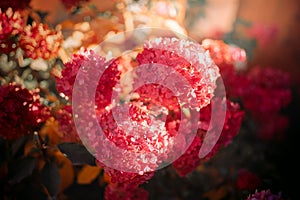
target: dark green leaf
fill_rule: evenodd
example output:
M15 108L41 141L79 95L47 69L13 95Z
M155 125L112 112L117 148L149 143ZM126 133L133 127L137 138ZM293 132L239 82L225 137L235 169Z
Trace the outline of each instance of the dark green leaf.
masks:
M8 156L7 153L8 155L7 147L6 143L4 139L0 137L0 156L1 154L0 159L0 166L6 161Z
M71 160L74 165L84 165L82 164L94 165L95 167L95 159L84 146L77 143L63 143L59 145L58 146L58 147L62 153L64 153L67 157L67 158Z
M58 168L55 163L51 162L47 162L44 167L41 173L42 182L47 189L50 195L53 197L57 196L59 192L59 189L61 181L61 176L60 176Z
M24 182L17 184L13 189L9 195L9 198L6 199L25 200L29 199L32 200L49 200L48 195L46 194L44 189L42 185L35 179L29 179L31 178L24 180Z
M10 164L11 167L8 169L10 169L9 173L9 177L11 177L9 181L12 185L21 181L25 178L31 175L35 167L35 159L31 157L24 157L26 158L21 158L16 160L11 163Z
M76 183L76 182L64 191L64 194L68 196L70 200L80 200L84 199L88 200L92 199L93 200L98 200L103 199L104 193L104 188L106 187L100 187L98 181L95 181L90 184L84 185L83 185Z
M18 153L20 152L21 154L21 150L23 150L22 146L23 148L24 146L26 141L26 137L23 137L14 141L13 142L11 146L11 156L13 157Z

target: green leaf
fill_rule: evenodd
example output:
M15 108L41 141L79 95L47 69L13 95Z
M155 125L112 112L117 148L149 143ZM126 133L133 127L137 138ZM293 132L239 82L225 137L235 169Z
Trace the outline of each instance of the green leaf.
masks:
M61 177L59 173L59 170L55 163L51 162L47 162L44 167L41 173L42 182L43 184L47 189L49 193L52 197L54 197L58 195L61 181Z
M44 188L43 185L33 179L27 179L27 180L17 185L11 193L9 194L9 198L6 199L24 200L26 199L35 200L50 200L50 199L46 193Z
M87 150L84 146L77 143L61 143L63 144L59 144L58 147L62 153L64 153L67 157L67 158L71 160L74 165L81 165L86 164L95 166L95 159Z
M16 160L11 163L10 164L11 167L9 169L9 177L12 177L8 180L10 184L14 184L20 182L25 178L31 175L35 167L35 159L32 157L24 157L26 158L21 158Z
M18 154L22 154L24 153L20 151L23 150L25 143L27 139L26 137L22 137L22 138L16 140L12 142L11 147L11 156L13 157L17 155Z

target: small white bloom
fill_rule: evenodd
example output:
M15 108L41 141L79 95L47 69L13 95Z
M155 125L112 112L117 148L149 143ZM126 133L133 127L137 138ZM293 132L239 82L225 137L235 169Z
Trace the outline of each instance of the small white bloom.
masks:
M41 58L37 58L37 59L32 61L30 65L31 69L39 71L47 71L48 67L48 66L47 62L43 59Z

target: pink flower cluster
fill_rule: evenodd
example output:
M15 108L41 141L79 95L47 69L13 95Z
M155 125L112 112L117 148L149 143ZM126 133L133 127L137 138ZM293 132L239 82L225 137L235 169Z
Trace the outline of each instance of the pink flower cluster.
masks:
M40 125L49 117L49 113L47 108L40 104L38 93L32 92L17 85L9 84L11 85L5 85L0 87L0 136L6 139L16 139L24 135L31 134L36 130L38 130Z
M218 40L206 39L202 41L202 45L205 49L209 51L210 55L213 60L218 66L224 64L228 64L235 65L239 63L240 62L245 62L247 59L245 50L237 47L236 46L228 45L221 40Z
M13 51L19 47L25 52L26 57L33 58L33 59L42 58L47 60L53 58L57 57L58 52L62 42L62 33L49 28L46 24L33 22L33 25L26 25L26 27L20 11L14 11L10 8L3 12L0 8L0 54L2 52L7 54Z
M123 200L147 200L148 198L148 192L142 188L139 188L139 186L152 178L154 174L154 172L149 172L142 175L135 173L124 172L104 167L105 171L111 178L111 182L105 189L105 199L108 200L122 199Z
M279 28L275 25L270 25L258 23L257 24L253 24L247 31L248 35L256 39L259 46L264 48L265 47L271 43L277 37L279 32Z
M144 51L136 57L139 63L140 64L155 63L168 66L173 68L188 80L189 84L195 89L196 96L198 103L198 107L201 108L209 104L211 98L216 87L216 79L220 76L218 67L214 63L211 59L208 53L198 44L191 42L186 42L183 40L174 40L171 38L158 38L158 39L151 41L146 42L144 46Z
M0 52L7 53L11 52L11 51L17 47L17 46L14 41L13 37L19 34L23 31L24 24L24 20L23 20L20 12L19 11L15 11L15 12L10 8L9 7L6 11L0 9Z
M285 107L290 103L291 99L290 83L289 74L276 69L271 68L267 68L255 67L248 73L248 78L251 83L249 90L245 91L247 98L245 96L244 102L244 106L252 112L255 117L259 117L259 115L267 113L271 113L273 114L279 112L281 108Z
M112 141L120 147L125 141L120 135L111 135L114 131L113 126L117 125L113 122L113 117L111 112L106 112L105 107L109 105L112 94L113 88L120 77L120 71L118 70L118 66L121 60L117 59L110 63L110 64L101 78L97 87L96 100L98 117L100 120L100 124L107 136ZM147 199L148 193L142 189L139 189L138 186L152 177L153 173L147 173L140 175L136 173L132 173L120 171L110 168L99 162L99 165L103 167L108 175L111 177L111 184L106 187L105 195L105 199ZM75 54L70 62L66 63L66 64L61 77L57 77L57 89L72 100L72 94L73 88L78 70L87 63L90 65L97 65L105 61L93 51L87 51L82 54ZM68 124L69 118L67 122L63 122L63 118L58 118L61 124ZM97 137L94 141L90 141L94 144L97 144ZM122 143L117 139L121 137ZM92 135L89 139L96 136ZM95 82L96 85L99 82ZM66 128L68 126L62 126ZM67 132L64 129L63 132Z
M84 55L78 54L74 54L72 57L70 62L66 63L64 68L62 71L61 75L56 77L56 86L58 91L62 93L61 95L63 95L69 97L70 99L72 98L72 94L73 86L75 82L76 76L80 68L86 57Z
M134 91L135 97L128 102L124 102L129 108L129 113L133 124L123 124L120 128L113 114L114 109L111 100L113 94L118 88L118 81L122 74L123 63L121 58L106 62L107 66L98 83L93 78L78 80L82 82L91 81L97 84L95 101L97 118L106 137L117 146L125 150L151 153L152 158L131 159L124 154L114 162L126 162L129 167L141 166L139 167L146 170L141 173L133 173L116 170L99 162L111 179L111 183L106 189L105 195L107 199L147 199L147 193L137 187L151 178L155 169L164 160L171 159L169 153L182 150L188 141L188 136L193 129L195 124L180 121L181 115L181 109L177 98L181 97L184 101L189 102L192 97L196 97L196 103L190 105L191 113L197 108L201 108L200 121L196 121L197 126L200 122L201 128L190 147L183 156L176 161L173 165L180 175L184 175L192 171L199 162L198 153L204 137L210 123L211 113L210 104L219 74L218 69L203 49L196 44L182 40L159 38L152 41L146 42L143 51L137 55L138 67L136 72L138 76L149 77L153 81L158 81L157 74L161 75L165 73L163 66L167 66L175 70L174 74L167 77L166 82L177 82L172 79L176 73L188 80L188 84L193 88L194 94L187 92L181 96L174 96L173 91L162 85L152 83L141 86ZM99 66L105 63L104 59L92 51L78 55L74 55L71 61L66 64L61 77L57 77L57 89L72 100L72 92L76 77L80 67ZM219 140L211 152L204 160L209 158L222 147L227 145L237 133L241 124L243 114L238 105L228 101L227 106L225 124ZM97 156L98 148L101 153L104 147L97 136L87 132L87 137ZM180 122L186 135L181 138L180 143L173 144ZM146 130L160 120L165 122L164 128L150 131ZM162 107L168 110L165 115L153 117L153 113L157 112L157 107ZM150 63L148 69L139 73L138 69ZM215 103L219 106L222 99L215 98ZM134 84L139 84L139 80L133 79ZM183 84L176 87L189 88ZM189 60L184 59L188 56ZM84 91L75 91L79 93ZM223 109L220 105L219 109Z
M228 100L227 105L226 116L223 129L219 138L216 144L207 156L201 159L200 159L198 155L200 149L202 145L203 139L208 130L211 118L211 104L201 110L200 117L200 129L198 130L198 134L195 138L193 142L186 152L178 159L174 162L172 164L174 168L180 176L184 176L193 171L199 164L199 163L204 162L213 156L217 152L222 148L227 146L237 134L241 125L243 116L244 116L244 112L240 110L239 105ZM214 103L221 105L221 99L216 99ZM222 108L220 105L216 113L220 113ZM213 132L209 134L214 134Z
M260 128L258 134L263 139L269 140L273 139L278 140L282 139L283 135L282 136L283 131L287 129L289 125L289 121L287 117L279 112L284 108L290 103L291 99L290 81L288 73L283 72L272 68L265 68L255 67L249 72L248 77L251 84L248 91L243 95L243 101L245 109L249 110L252 115L257 121Z
M27 25L24 29L20 36L19 41L19 45L25 52L26 56L34 59L38 58L42 58L47 60L56 57L58 53L58 51L62 42L62 35L60 31L56 31L51 29L45 24L40 23L38 24L34 22L32 25Z
M253 191L258 188L261 184L261 181L259 177L251 172L244 169L243 169L239 171L238 175L237 184L237 188L240 190L244 190Z
M72 113L72 107L68 105L61 108L54 112L54 116L58 123L58 129L62 136L61 140L65 142L79 142L81 141L77 132L75 126Z
M11 0L7 1L1 1L0 4L0 8L5 10L9 8L12 8L14 10L22 10L28 8L31 1L32 0Z
M288 126L288 120L285 116L280 114L280 111L290 103L291 99L290 81L289 74L280 70L269 67L264 68L257 66L252 68L246 72L237 72L235 64L244 61L244 56L238 56L242 55L240 49L236 48L234 54L239 55L234 57L228 57L231 51L229 45L228 45L221 41L216 42L212 40L205 40L203 46L213 55L212 57L219 67L226 89L227 96L231 99L239 100L242 104L245 110L251 114L256 120L259 127L258 133L260 137L267 140L274 139L281 139L282 135L281 134Z
M272 194L270 190L263 190L261 191L257 191L253 194L249 195L247 199L245 200L282 200L283 198L282 199L280 192L278 195Z

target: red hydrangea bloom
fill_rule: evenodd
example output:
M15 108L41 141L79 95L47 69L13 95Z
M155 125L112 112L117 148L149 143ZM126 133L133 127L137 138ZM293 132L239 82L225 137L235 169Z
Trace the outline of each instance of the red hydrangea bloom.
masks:
M58 110L54 113L54 115L58 123L58 129L61 134L62 132L62 136L61 140L64 142L79 142L81 141L77 132L76 129L73 118L72 111L72 107L70 106L64 106L64 107Z
M145 86L135 92L140 96L134 101L126 103L131 109L131 117L137 122L137 127L133 128L131 125L124 127L120 128L116 122L112 113L113 105L111 108L111 95L121 70L123 64L119 64L119 58L111 62L102 75L99 81L95 101L97 108L97 116L102 129L108 139L116 144L123 149L128 150L138 150L144 152L152 152L154 157L150 158L142 158L138 160L124 155L119 155L118 162L123 163L121 159L132 160L133 163L127 163L129 167L134 167L139 164L145 171L154 170L165 156L172 150L174 134L167 131L172 129L171 123L179 118L177 117L171 120L169 115L167 126L163 127L159 129L149 130L149 125L144 123L144 117L139 118L133 117L144 113L138 111L142 108L150 112L151 108L158 106L176 110L178 106L172 94L165 89L157 87L155 84L150 87ZM208 104L215 88L215 82L219 74L217 68L201 48L196 53L189 62L181 58L175 53L170 53L171 48L173 52L177 48L178 52L187 53L188 49L188 45L193 46L191 43L184 43L184 41L164 39L167 47L166 51L157 48L150 42L153 48L149 49L145 48L143 52L138 55L137 59L140 64L147 63L152 63L159 61L158 63L165 63L170 67L175 68L181 75L186 77L194 87L195 95L198 101L198 106L202 107ZM63 72L62 80L66 79L68 84L58 83L58 88L61 86L67 95L71 95L72 85L74 84L75 76L79 68L83 63L94 66L93 62L98 62L98 58L93 55L85 57L80 57L73 59ZM88 133L88 141L91 141L91 147L95 149L96 156L103 156L103 149L99 143L100 139ZM144 163L144 159L149 159L154 162ZM192 127L187 127L184 131L190 132ZM200 67L200 71L191 69L197 66ZM145 141L144 135L150 135ZM180 42L183 46L180 50L179 46ZM185 127L189 123L182 123ZM88 81L94 81L91 77ZM157 95L161 97L156 100ZM177 121L175 121L175 131ZM202 67L206 64L207 68ZM161 155L162 150L165 154ZM70 71L71 69L71 73L64 73Z
M56 76L56 85L57 89L61 94L62 92L62 96L66 96L69 98L73 97L72 96L72 92L76 77L77 74L82 64L85 60L86 58L85 54L73 54L71 61L64 64L64 67L61 73L61 75L60 77Z
M272 67L262 68L257 66L251 69L247 72L236 72L236 65L245 59L241 50L236 48L234 53L230 50L230 46L221 41L208 40L204 40L203 45L210 53L213 60L217 63L220 68L220 72L226 88L226 95L231 99L238 99L242 104L246 111L250 112L258 124L258 133L260 137L268 140L272 138L281 138L281 132L288 127L288 120L285 116L280 116L279 112L290 103L291 99L290 80L289 74L278 69L270 68ZM236 56L231 57L231 54L236 54Z
M24 22L22 18L21 13L18 11L14 11L10 8L9 8L5 11L0 10L0 52L7 53L11 52L12 50L16 49L17 45L15 43L13 39L13 37L22 32L24 27Z
M280 141L285 138L286 134L285 135L285 130L287 130L290 124L289 122L289 118L286 116L278 114L273 113L275 114L269 113L271 114L264 114L263 116L263 120L258 120L258 123L257 121L259 128L258 133L258 137L264 140L269 141L273 140L278 141ZM262 116L259 117L262 118Z
M105 189L105 195L104 193L105 199L106 200L117 200L115 199L122 200L147 200L149 195L147 191L145 189L141 188L126 190L121 190L118 188L108 185Z
M109 67L107 68L99 79L96 91L96 99L97 109L100 111L104 109L111 104L111 101L113 90L121 75L121 71L118 67L122 66L122 58L118 58L111 61L110 62Z
M115 159L122 163L122 159L126 158L128 167L132 167L139 166L147 171L141 172L142 173L153 170L157 167L161 151L167 152L169 145L167 144L172 144L172 137L168 133L165 128L161 127L161 129L156 128L155 123L161 120L152 119L153 126L150 125L151 119L149 112L151 110L151 106L155 106L159 105L162 106L166 105L160 101L168 98L163 98L165 94L170 92L156 85L145 85L134 92L140 96L133 101L125 104L129 106L129 113L131 118L136 123L132 124L123 124L117 123L114 115L113 114L113 108L110 108L111 102L111 97L117 76L110 77L113 72L118 72L117 75L121 72L117 70L123 67L119 59L115 59L105 71L100 79L98 87L96 96L97 110L99 122L104 133L108 139L119 147L125 150L152 153L152 157L139 159L131 158L129 154L119 155L121 159ZM144 162L145 159L153 160L153 162ZM120 111L116 111L117 116L118 115L123 113ZM98 144L94 145L97 153ZM176 103L172 102L172 105L176 107ZM150 131L150 126L155 128ZM164 102L170 102L173 100L167 100ZM128 162L129 159L132 162Z
M65 64L60 77L56 76L56 86L58 91L64 95L62 96L67 96L71 101L72 95L73 89L77 74L79 70L83 65L88 64L96 66L100 63L104 63L104 59L95 53L94 51L90 50L91 51L86 51L79 54L74 54L69 62ZM105 72L99 81L95 80L85 80L88 81L94 81L97 86L96 96L98 109L100 110L106 107L110 102L113 87L116 83L120 76L120 72L117 68L119 61L117 58ZM98 83L102 83L99 86Z
M177 124L179 119L178 113L180 109L176 98L172 92L166 88L155 84L149 84L134 91L139 96L132 101L128 105L131 109L131 115L138 125L136 127L131 124L121 127L115 120L112 113L112 109L107 109L99 113L100 124L106 136L118 146L124 149L144 152L149 152L153 153L153 157L154 163L148 162L144 163L143 159L130 159L126 153L126 160L132 160L133 163L128 163L129 167L137 165L148 170L153 170L160 164L161 160L169 157L168 153L171 153L174 144L173 137L176 131ZM146 43L144 49L137 57L137 61L140 65L145 64L159 64L167 66L176 70L183 77L188 80L195 92L195 96L197 99L197 105L192 105L201 108L205 106L209 103L216 85L215 82L218 76L218 69L206 55L202 48L197 45L183 41L164 38ZM167 123L159 129L150 130L149 116L140 110L142 108L148 112L153 108L159 106L173 112L173 116L166 114ZM161 66L156 68L156 74L150 74L146 77L156 77L158 74L165 75ZM186 124L185 132L188 133L192 131L189 123L180 122L184 127ZM181 55L185 55L189 54L189 62ZM115 66L114 61L109 67L121 68L119 66ZM190 52L189 47L199 51ZM181 145L184 145L185 140L181 140ZM151 65L153 72L155 66ZM137 119L135 115L141 115ZM190 97L185 95L186 100ZM98 149L99 144L94 146ZM145 70L143 73L149 73ZM160 120L154 119L156 122ZM160 152L164 152L163 156ZM104 106L99 105L100 108ZM140 77L140 73L137 77ZM154 133L155 137L152 136Z
M104 166L105 171L111 178L111 183L106 187L105 192L105 198L106 200L110 200L119 199L126 200L137 199L135 200L144 199L148 199L148 195L147 191L143 190L142 188L138 188L139 186L152 178L155 172L151 172L140 175L136 173L132 173L124 172L109 168Z
M218 65L224 84L226 88L226 93L228 97L233 98L241 98L247 90L244 88L249 88L250 82L244 73L239 73L235 70L246 64L247 59L245 50L231 45L226 44L223 40L216 40L206 39L202 41L202 45L205 49L209 51L210 55L214 62Z
M104 59L91 50L92 51L85 51L79 54L74 54L69 62L66 63L63 69L60 77L56 76L56 86L61 96L69 100L72 100L72 95L73 89L77 74L82 66L88 63L89 65L98 66L99 63L103 63ZM60 130L65 136L63 140L67 141L71 140L80 141L79 136L76 130L75 125L73 119L72 106L65 106L65 107L57 111L55 115L59 123ZM112 70L117 68L111 68L107 69L108 73L105 73L101 78L99 82L102 81L107 84L99 84L98 86L99 88L97 92L96 99L98 110L102 110L109 103L104 103L109 101L111 97L112 90L114 83L113 79L118 79L118 70L112 71ZM81 81L86 81L93 82L93 84L98 84L97 80L95 80L90 77L84 77L87 78Z
M263 48L270 44L278 35L279 33L279 28L275 25L270 25L258 23L256 23L247 30L248 35L252 38L255 38L258 44L258 46Z
M182 156L172 163L173 168L174 168L179 176L183 177L194 170L198 165L200 160L199 156L199 152L202 142L198 135L196 136L192 143L185 153Z
M248 110L257 121L259 128L258 133L259 137L266 140L275 139L282 139L282 133L288 128L289 124L288 118L280 114L280 111L284 108L290 103L291 99L290 79L288 74L280 70L272 68L264 68L256 67L251 70L247 76L250 83L248 88L241 97L244 106L246 110Z
M0 8L0 40L2 41L6 39L11 36L17 35L18 34L23 30L24 26L24 22L22 18L21 13L17 11L14 11L10 8L5 11L2 11Z
M186 152L178 159L174 162L172 164L175 169L180 176L184 176L194 170L200 162L204 162L210 158L218 151L222 148L227 146L237 134L240 128L244 114L244 112L240 110L239 105L232 102L231 103L228 99L227 104L226 117L224 122L224 126L220 136L216 144L212 149L208 155L200 160L199 155L199 151L201 147L204 137L207 131L210 124L211 116L211 104L201 110L200 119L200 128L198 132L198 136L196 136L193 142ZM216 106L221 105L218 98L215 102ZM222 109L220 106L218 109ZM214 134L212 131L210 134Z
M48 111L45 107L40 104L38 94L25 89L18 85L9 84L11 85L0 86L0 130L1 128L0 136L6 139L16 139L24 135L31 134L38 129L41 123L44 122L49 115Z
M259 177L251 172L243 169L244 170L240 170L238 174L237 184L237 188L240 190L244 190L253 191L258 188L261 184L261 181Z
M274 113L278 112L281 108L285 107L289 102L291 98L291 95L290 90L271 88L266 88L262 87L259 85L253 85L253 88L250 89L249 92L251 91L251 95L247 95L248 98L243 98L243 102L246 109L252 112L256 117L260 117L260 114L265 113L271 112Z
M97 158L105 158L106 154L112 161L112 166L117 166L121 165L130 169L138 169L140 173L132 173L116 170L99 162L111 179L112 184L107 189L106 194L106 198L111 199L117 198L130 199L134 198L135 192L139 185L148 180L153 176L153 172L161 163L169 158L169 154L181 147L186 141L184 137L180 142L183 144L175 144L173 138L177 131L179 122L186 133L190 133L193 128L190 122L180 122L180 108L178 100L171 90L158 84L147 84L137 88L134 92L137 95L129 101L114 101L128 106L130 118L134 122L131 124L126 124L126 119L122 118L122 112L117 109L115 114L121 116L122 121L117 122L113 112L117 107L111 101L114 91L119 91L123 92L119 87L118 81L123 74L124 68L121 57L108 62L106 62L107 66L103 72L99 81L93 78L78 80L79 82L94 81L97 85L95 101L97 118L105 136L94 134L92 129L87 125L85 120L79 121L82 125L83 130L87 130L85 140L89 141L89 145L93 150ZM194 94L181 95L188 101L190 95L196 98L196 103L189 109L202 108L209 104L216 86L216 80L219 76L219 70L202 48L195 44L182 40L163 38L145 43L144 49L137 57L137 61L140 65L137 67L136 78L142 75L138 70L141 65L151 63L166 65L174 70L183 77L188 80L189 85L193 87ZM96 66L103 67L105 60L91 51L85 55L78 55L74 56L71 62L67 63L65 68L62 73L62 77L58 79L57 86L59 91L70 97L71 97L76 76L80 67ZM122 149L122 153L112 155L107 153L105 144L106 138ZM155 68L155 74L145 74L155 79L161 72L162 68ZM129 153L130 151L141 152L139 158L134 157ZM83 98L90 93L82 91L76 91L76 93L84 93ZM157 110L162 114L162 119L155 115ZM137 84L140 82L133 77L133 82L128 84ZM156 124L162 122L166 119L163 127ZM148 128L154 124L153 129ZM87 108L83 104L82 109ZM190 48L196 51L189 51Z
M261 114L268 113L276 113L284 107L288 105L291 100L290 81L288 73L286 73L280 70L272 68L267 68L255 67L249 72L248 77L251 83L251 87L247 89L248 94L245 94L243 98L243 102L246 109L250 110L258 118Z
M228 64L233 65L236 67L240 67L236 65L240 65L244 63L245 63L247 59L245 50L232 45L229 45L225 43L225 42L221 40L216 40L206 39L202 41L202 45L205 49L209 51L211 57L215 63L216 64L222 69L219 65L222 64Z
M277 194L279 195L272 194L270 190L269 189L267 190L257 191L253 194L249 195L247 199L245 200L282 200L283 198L281 197L281 193Z
M0 8L5 10L9 8L11 8L15 10L22 10L28 8L31 0L10 0L8 1L1 1L0 4Z
M267 67L263 68L259 66L255 66L257 67L252 68L249 74L249 78L256 84L266 88L279 88L284 89L289 88L291 83L290 79L290 75L286 72L284 72L281 70L270 67Z
M220 136L216 144L211 151L206 157L202 159L204 161L210 158L218 151L223 147L225 147L230 144L232 140L238 133L240 129L242 122L243 117L245 112L241 110L239 104L232 102L229 100L227 100L227 104L226 115L223 128ZM207 112L211 113L211 107L207 107L203 112L201 122L203 124L207 123L208 116L211 116ZM223 105L220 103L218 104L219 99L215 99L215 104L219 105ZM205 110L207 109L210 110L210 111ZM220 108L218 109L222 109L224 108ZM204 130L206 129L201 129Z
M56 31L51 29L45 24L33 22L33 24L31 25L27 25L24 29L22 33L20 34L19 43L20 47L25 51L26 56L34 59L38 58L42 58L47 60L53 58L55 58L57 55L62 42L62 34L60 31Z
M205 40L201 43L205 49L209 50L211 56L214 61L220 68L221 74L225 84L227 95L231 98L240 98L242 101L246 109L259 116L263 113L271 112L276 113L282 108L288 105L291 99L290 82L289 74L277 69L271 68L267 68L255 67L250 70L249 73L236 73L234 65L238 62L244 61L246 57L244 50L236 48L233 51L230 46L221 41L215 40Z
M235 99L241 100L245 96L249 94L249 88L251 88L252 83L248 76L244 73L236 71L234 65L230 64L223 63L218 65L220 68L220 73L225 86L226 92L226 96L231 99Z
M165 65L173 68L186 78L195 90L196 96L199 103L199 107L201 108L209 104L211 98L216 87L216 79L220 76L219 72L219 68L214 64L209 55L201 46L192 42L181 40L177 40L173 38L158 38L155 40L149 41L145 43L143 52L137 56L137 60L140 65L142 64L155 63Z

